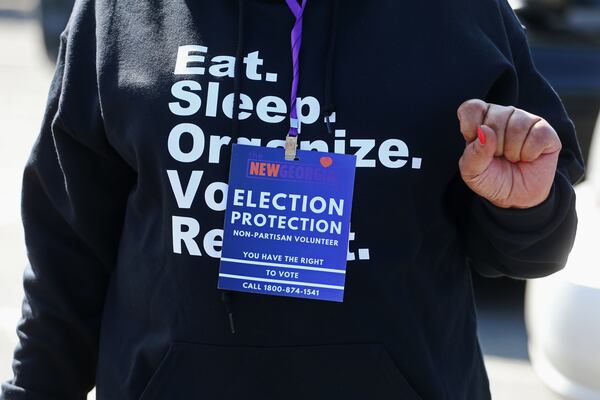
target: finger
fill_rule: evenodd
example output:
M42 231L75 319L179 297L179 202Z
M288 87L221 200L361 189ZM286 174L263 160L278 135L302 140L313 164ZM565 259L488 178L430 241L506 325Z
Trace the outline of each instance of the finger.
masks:
M529 133L526 138L521 151L520 157L521 161L530 162L537 160L541 155L554 153L560 151L562 147L561 141L556 132L548 122L543 119L541 119L532 126Z
M504 145L503 154L505 158L514 163L521 161L521 152L526 139L531 129L541 118L520 109L515 109L510 118L509 119L504 136Z
M494 159L494 154L496 147L496 134L490 127L483 125L481 128L482 134L480 138L471 142L465 149L462 156L459 161L459 167L462 175L465 180L468 180L478 176L486 170Z
M496 134L497 141L496 146L495 156L499 156L503 155L505 133L508 122L516 108L511 106L506 106L491 104L489 110L484 119L483 123L493 129Z
M477 138L477 129L482 123L489 106L488 103L478 99L472 99L467 101L466 101L460 105L457 111L457 115L460 122L460 129L463 136L469 144Z

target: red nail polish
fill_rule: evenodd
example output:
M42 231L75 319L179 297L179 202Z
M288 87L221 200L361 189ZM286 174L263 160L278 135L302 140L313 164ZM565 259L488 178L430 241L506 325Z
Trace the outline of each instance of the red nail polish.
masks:
M484 132L483 131L480 126L477 129L477 133L479 141L482 145L485 145L486 141L486 137Z

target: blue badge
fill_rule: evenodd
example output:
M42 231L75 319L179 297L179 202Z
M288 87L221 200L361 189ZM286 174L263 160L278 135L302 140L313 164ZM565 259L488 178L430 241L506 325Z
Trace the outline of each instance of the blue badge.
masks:
M234 144L232 150L228 193L218 287L222 289L263 294L343 302L356 156L299 150L297 161L285 161L283 149L240 145Z

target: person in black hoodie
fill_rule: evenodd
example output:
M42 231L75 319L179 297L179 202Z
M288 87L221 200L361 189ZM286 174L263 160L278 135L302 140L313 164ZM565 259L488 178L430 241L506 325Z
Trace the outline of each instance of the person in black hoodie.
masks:
M477 337L471 275L475 270L487 276L534 278L550 274L564 267L576 230L574 183L582 176L583 166L573 126L560 100L533 65L525 30L505 0L363 1L313 0L295 5L281 0L216 0L188 1L78 0L65 31L42 128L24 173L22 209L29 263L24 276L25 298L13 366L14 378L2 386L1 400L82 399L96 385L97 400L158 399L490 399L489 386ZM280 148L289 126L289 92L295 80L298 94L292 97L301 127L299 149L355 154L357 167L344 301L340 303L219 291L217 285L229 157L233 142ZM292 66L290 36L293 25L304 22L299 60Z

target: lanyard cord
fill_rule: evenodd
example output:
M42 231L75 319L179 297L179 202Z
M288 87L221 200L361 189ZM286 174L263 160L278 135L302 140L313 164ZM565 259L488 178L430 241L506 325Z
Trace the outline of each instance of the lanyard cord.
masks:
M297 0L286 0L287 5L293 14L296 20L291 32L291 46L293 73L290 103L290 128L287 135L285 145L285 160L294 160L296 157L297 137L300 132L300 127L297 114L297 95L299 79L299 55L302 42L302 32L303 14L308 0L303 0L300 5Z
M292 55L293 75L291 91L290 106L290 125L289 136L297 136L299 132L299 128L297 114L297 95L299 80L299 54L302 42L302 34L303 14L307 1L308 0L303 0L301 5L295 0L286 0L288 6L294 15L296 19L291 32L291 47Z

